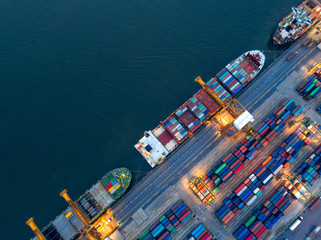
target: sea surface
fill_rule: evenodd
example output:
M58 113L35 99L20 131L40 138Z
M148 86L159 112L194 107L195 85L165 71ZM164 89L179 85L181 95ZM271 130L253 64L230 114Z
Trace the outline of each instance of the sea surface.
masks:
M279 21L289 13L291 7L299 4L301 0L204 0L200 1L164 0L35 0L31 1L1 0L0 6L0 129L1 239L12 240L28 239L34 235L24 222L30 217L34 217L39 227L43 227L64 209L67 205L58 193L66 187L74 200L107 172L118 167L126 167L133 171L133 185L151 169L133 146L143 134L144 130L152 129L196 92L200 87L193 79L199 75L206 81L229 62L248 50L256 49L265 50L268 64L284 49L274 50L271 37Z

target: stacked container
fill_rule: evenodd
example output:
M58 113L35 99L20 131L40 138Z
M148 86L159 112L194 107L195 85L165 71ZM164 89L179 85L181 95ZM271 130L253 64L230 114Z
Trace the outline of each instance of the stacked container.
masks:
M198 91L194 96L202 102L209 111L211 115L212 115L218 111L221 107L204 89L202 89Z
M113 175L114 174L108 174L104 176L100 181L112 196L114 199L118 199L122 193L123 193L124 189L121 184Z
M291 195L284 186L280 186L274 193L270 195L266 201L255 211L251 214L249 218L240 225L233 234L237 238L235 239L243 240L258 239L262 239L268 231L272 229L273 225L277 223L277 222L284 214L289 208L293 200Z
M302 109L301 106L296 106L294 102L290 99L287 99L256 129L257 131L254 136L248 136L238 145L218 164L207 174L203 177L201 182L197 186L193 185L191 187L194 192L199 196L201 200L205 203L213 199L213 194L217 193L224 183L228 181L233 175L238 173L245 165L248 161L252 159L258 154L260 150L276 137L291 119L299 114Z
M206 83L207 86L213 90L213 91L223 102L230 98L231 98L231 94L220 84L216 77L211 79Z
M186 126L189 131L193 133L194 132L201 126L201 121L194 117L194 116L190 111L188 107L184 104L180 107L180 108L176 110L175 114L177 118L184 126Z
M182 200L180 200L177 202L162 216L137 239L142 240L166 240L170 238L176 230L182 226L187 220L191 218L192 214L190 209L186 206Z
M309 157L308 159L297 168L294 171L299 179L304 183L306 187L311 187L314 182L320 177L321 173L321 146L319 146Z
M233 96L237 94L243 87L241 83L225 68L224 68L218 73L217 73L216 77L229 91L229 92L233 94Z
M179 144L180 143L185 140L188 136L188 132L176 118L172 115L171 115L163 122L160 123L171 133L171 134L176 140Z
M250 206L260 196L262 192L266 187L272 181L274 176L283 168L285 168L298 157L298 153L305 144L303 139L301 139L294 133L285 139L285 140L277 150L275 151L260 165L223 201L223 205L217 210L216 214L218 218L222 220L225 225L229 225L240 211L240 210L246 206ZM301 132L298 129L297 132Z
M191 234L191 238L188 239L190 240L214 240L213 236L210 234L202 224L199 225L193 230Z
M202 122L207 120L210 116L210 112L208 110L197 98L197 97L194 96L191 98L185 103L186 105L190 110L201 122L202 125Z
M321 83L319 79L318 79L316 75L312 75L299 87L297 89L298 93L307 101L309 101L319 95L321 91Z

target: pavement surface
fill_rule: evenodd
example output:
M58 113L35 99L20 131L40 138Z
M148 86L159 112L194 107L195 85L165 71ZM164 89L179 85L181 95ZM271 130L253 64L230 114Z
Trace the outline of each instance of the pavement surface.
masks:
M214 206L204 206L188 187L188 181L194 176L199 176L207 172L229 152L246 134L240 131L233 139L220 134L220 128L214 121L201 129L166 158L162 164L154 169L120 200L113 205L110 214L114 215L114 221L120 223L119 231L124 235L125 239L135 239L173 204L179 198L183 199L194 213L193 219L186 227L186 232L199 222L203 222L210 231L220 239L234 239L231 233L253 210L262 201L279 185L275 181L251 207L243 210L237 220L230 227L226 228L215 218L214 212L224 197L228 194L262 161L264 157L269 155L275 148L290 132L286 131L278 136L278 138L261 152L253 164L247 164L245 168L232 178L219 193ZM312 36L318 36L311 32L296 42L273 63L262 72L245 90L237 99L245 108L251 112L256 120L254 125L258 124L286 98L291 97L297 104L301 104L304 108L304 112L313 119L321 123L321 116L295 92L295 88L307 75L308 70L321 59L321 51L314 46L310 48L302 47L302 43ZM131 216L141 208L148 216L148 220L138 226ZM173 239L183 239L184 229L176 233ZM310 153L311 149L304 149L301 159ZM294 51L298 52L291 60L285 61ZM293 235L290 239L294 239Z

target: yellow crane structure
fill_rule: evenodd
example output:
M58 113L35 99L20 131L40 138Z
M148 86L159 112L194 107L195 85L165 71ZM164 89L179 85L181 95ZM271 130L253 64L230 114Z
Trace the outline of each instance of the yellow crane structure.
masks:
M281 173L275 178L278 180L284 180L290 182L295 189L302 194L302 196L304 199L308 200L307 196L314 197L313 193L310 190L294 173L290 174ZM298 189L297 188L294 184L295 179L296 180L308 191L304 193L303 193Z
M221 113L225 110L227 110L230 115L232 116L233 120L237 118L239 116L247 110L235 99L231 98L224 102L215 94L211 88L207 86L205 82L202 80L200 76L199 76L194 80L198 83L199 83L206 92L221 106L221 110L215 115L218 120L218 122L223 128L223 121Z
M88 219L87 218L79 208L77 204L72 200L68 194L66 189L60 193L61 198L62 197L63 197L72 209L76 216L78 220L82 221L81 222L84 226L82 229L82 234L84 234L91 240L101 240L100 235L94 227L92 227Z
M35 223L34 224L34 220L35 219L31 218L27 221L26 222L26 223L32 230L38 238L40 240L46 240L46 239L43 234L39 229Z

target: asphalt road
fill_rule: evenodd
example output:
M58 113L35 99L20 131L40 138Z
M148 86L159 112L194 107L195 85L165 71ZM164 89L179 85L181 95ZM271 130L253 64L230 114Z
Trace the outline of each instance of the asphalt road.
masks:
M304 240L304 239L314 228L314 226L321 226L321 218L320 220L321 212L321 205L318 205L313 211L309 209L306 209L303 214L300 215L304 218L303 219L301 223L293 232L288 229L277 239L285 239L287 238L293 240ZM314 238L311 239L315 240L321 240L321 232L317 233Z
M140 208L146 206L152 201L161 193L170 186L178 183L184 176L188 175L195 166L216 146L222 141L223 137L215 135L220 128L213 123L203 128L189 140L177 149L159 166L154 169L129 192L111 208L116 221L122 225L126 223L134 212ZM315 47L309 49L305 47L301 47L302 42L308 38L306 37L301 39L296 43L292 45L290 49L264 71L238 98L242 105L251 112L259 109L261 105L272 93L276 91L276 87L294 70L302 68L305 64L319 52ZM298 51L295 57L289 61L284 60L295 51ZM227 153L221 152L214 156L219 160ZM229 183L234 182L230 180ZM224 187L228 190L230 188ZM275 108L271 106L271 109Z

